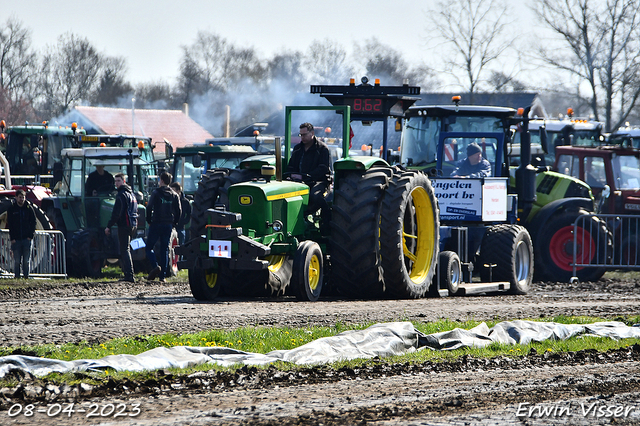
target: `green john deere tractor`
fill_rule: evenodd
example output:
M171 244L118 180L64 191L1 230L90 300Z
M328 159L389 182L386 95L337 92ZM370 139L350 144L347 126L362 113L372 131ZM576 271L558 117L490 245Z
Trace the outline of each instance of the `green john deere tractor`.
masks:
M198 300L212 300L222 293L231 296L256 296L274 294L293 294L300 300L316 301L327 284L335 291L352 298L416 298L425 296L430 288L438 255L439 227L437 202L430 181L424 174L392 167L382 157L349 156L350 120L386 120L389 116L400 117L416 99L405 95L419 93L419 87L369 85L364 80L361 86L312 86L313 93L331 93L333 107L287 107L285 111L285 140L283 153L278 142L275 156L255 156L242 162L238 169L213 169L203 176L194 200L194 210L204 213L192 222L192 239L176 251L184 257L178 267L188 269L192 293ZM293 111L302 115L311 111L334 111L342 116L342 158L334 163L330 227L322 226L319 212L306 212L309 201L309 187L303 183L282 179L282 171L290 160ZM377 105L376 110L351 116L353 103Z

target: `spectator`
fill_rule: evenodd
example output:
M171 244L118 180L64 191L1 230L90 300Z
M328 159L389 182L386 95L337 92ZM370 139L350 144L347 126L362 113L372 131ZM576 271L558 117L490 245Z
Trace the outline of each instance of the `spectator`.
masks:
M167 275L169 266L168 249L171 237L172 230L178 223L181 217L180 197L169 186L172 178L169 173L163 172L160 176L159 183L159 187L153 191L148 201L146 217L149 228L146 246L146 255L152 267L147 279L152 280L159 276L160 281L164 281ZM163 266L160 266L154 250L154 245L160 240L160 249L159 256Z
M18 188L13 202L7 211L7 226L9 230L11 244L11 248L14 258L14 274L15 278L20 278L20 272L21 264L24 278L28 280L30 271L30 258L32 243L35 234L36 224L36 219L35 212L32 205L26 199L25 191Z
M184 228L190 221L192 209L188 199L187 199L182 191L180 183L174 182L169 185L180 197L181 211L181 217L176 228L178 235L179 245L183 245L186 239L186 232Z
M117 223L118 231L118 237L120 253L121 267L124 274L124 281L131 282L135 282L130 242L137 229L138 205L137 200L131 188L125 183L125 177L123 173L116 173L114 180L118 190L111 217L104 231L107 236L110 235L110 228Z

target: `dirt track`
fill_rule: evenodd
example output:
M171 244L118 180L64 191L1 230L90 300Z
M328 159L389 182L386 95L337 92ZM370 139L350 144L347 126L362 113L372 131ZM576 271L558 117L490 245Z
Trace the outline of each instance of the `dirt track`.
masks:
M524 424L601 424L609 422L640 424L640 347L604 356L589 354L556 359L532 353L523 360L464 360L450 365L416 366L376 364L366 370L337 372L319 368L280 378L274 371L247 371L225 376L210 374L189 378L166 377L160 374L155 384L115 384L75 397L76 407L97 408L120 401L124 414L132 413L134 403L140 403L141 413L134 417L97 416L87 420L87 413L75 413L69 417L55 416L55 424L101 423L126 424L390 424L512 424L519 420ZM300 303L290 299L226 300L215 303L199 303L189 296L188 284L114 283L55 285L0 291L0 337L2 346L85 341L100 342L118 336L172 332L181 333L213 328L231 328L247 325L279 325L296 326L343 323L364 323L401 320L430 321L445 317L455 320L517 319L559 315L594 315L611 319L624 315L637 315L640 298L640 283L608 280L577 285L536 283L528 296L493 296L393 301L353 301L326 299L316 303ZM10 418L7 411L15 401L26 406L30 393L38 394L37 383L26 380L21 391L1 404L0 424L50 424L55 402L67 406L72 399L32 400L43 412L27 418L22 414ZM535 416L552 407L560 416ZM74 390L57 390L68 397Z

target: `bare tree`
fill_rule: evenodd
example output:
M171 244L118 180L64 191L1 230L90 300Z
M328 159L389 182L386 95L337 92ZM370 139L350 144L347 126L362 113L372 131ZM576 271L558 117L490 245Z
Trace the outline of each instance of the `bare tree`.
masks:
M427 15L431 23L435 38L440 40L439 47L442 47L442 56L445 67L444 71L452 75L465 90L472 94L478 90L486 70L491 63L498 60L507 50L511 45L511 39L506 36L505 31L508 25L509 10L507 4L500 0L452 0L450 1L438 1L436 10L430 10Z
M540 48L540 56L545 63L587 82L591 92L588 96L590 108L596 119L604 119L607 132L621 125L635 106L640 95L640 79L638 75L640 64L640 0L608 0L604 1L582 0L564 0L560 2L549 0L539 0L535 8L537 15L561 40L563 48ZM618 111L618 119L613 119L614 109Z
M202 94L208 91L216 91L224 93L238 89L247 79L255 83L264 75L264 71L254 49L237 47L218 35L201 31L197 34L196 40L191 46L183 46L183 58L181 62L180 87L189 90L193 93Z
M518 79L513 75L509 75L504 73L500 71L491 71L489 82L494 91L499 92L507 92L505 91L519 92L527 90L527 85L522 81Z
M267 66L270 84L281 82L285 82L289 86L291 91L296 92L305 90L306 80L303 64L305 59L300 51L293 52L285 52L274 55L268 62Z
M43 57L40 74L40 85L44 93L43 110L52 117L62 114L68 110L76 103L82 100L88 100L99 84L101 67L103 63L102 57L86 38L82 38L69 33L59 37L57 45Z
M102 60L102 70L97 88L91 99L93 104L109 106L118 106L125 98L129 98L133 91L132 86L125 80L126 66L126 60L121 57L107 57Z
M36 55L31 49L31 39L30 32L16 18L10 17L0 29L0 89L2 89L2 104L3 118L10 123L28 120L35 118L32 106L33 91L35 86L32 81L35 73Z
M439 84L435 72L431 67L423 63L413 66L409 65L403 57L401 52L389 46L382 43L375 37L365 41L362 45L356 43L354 49L354 57L356 61L362 64L364 74L371 79L380 78L383 85L398 85L403 84L406 79L412 85L418 85L424 90L432 90Z
M328 39L321 41L313 41L304 60L304 64L308 74L307 79L315 84L346 84L352 75L353 69L347 62L347 54L345 49L339 44Z

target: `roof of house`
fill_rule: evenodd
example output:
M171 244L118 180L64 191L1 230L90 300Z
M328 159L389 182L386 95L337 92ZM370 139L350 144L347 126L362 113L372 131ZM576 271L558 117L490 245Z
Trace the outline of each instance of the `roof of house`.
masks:
M82 106L76 106L74 113L70 115L77 121L79 127L84 127L88 134L131 134L151 137L154 143L162 142L165 138L175 148L196 143L203 143L213 136L195 121L179 110L163 110L135 109L132 114L132 109Z

